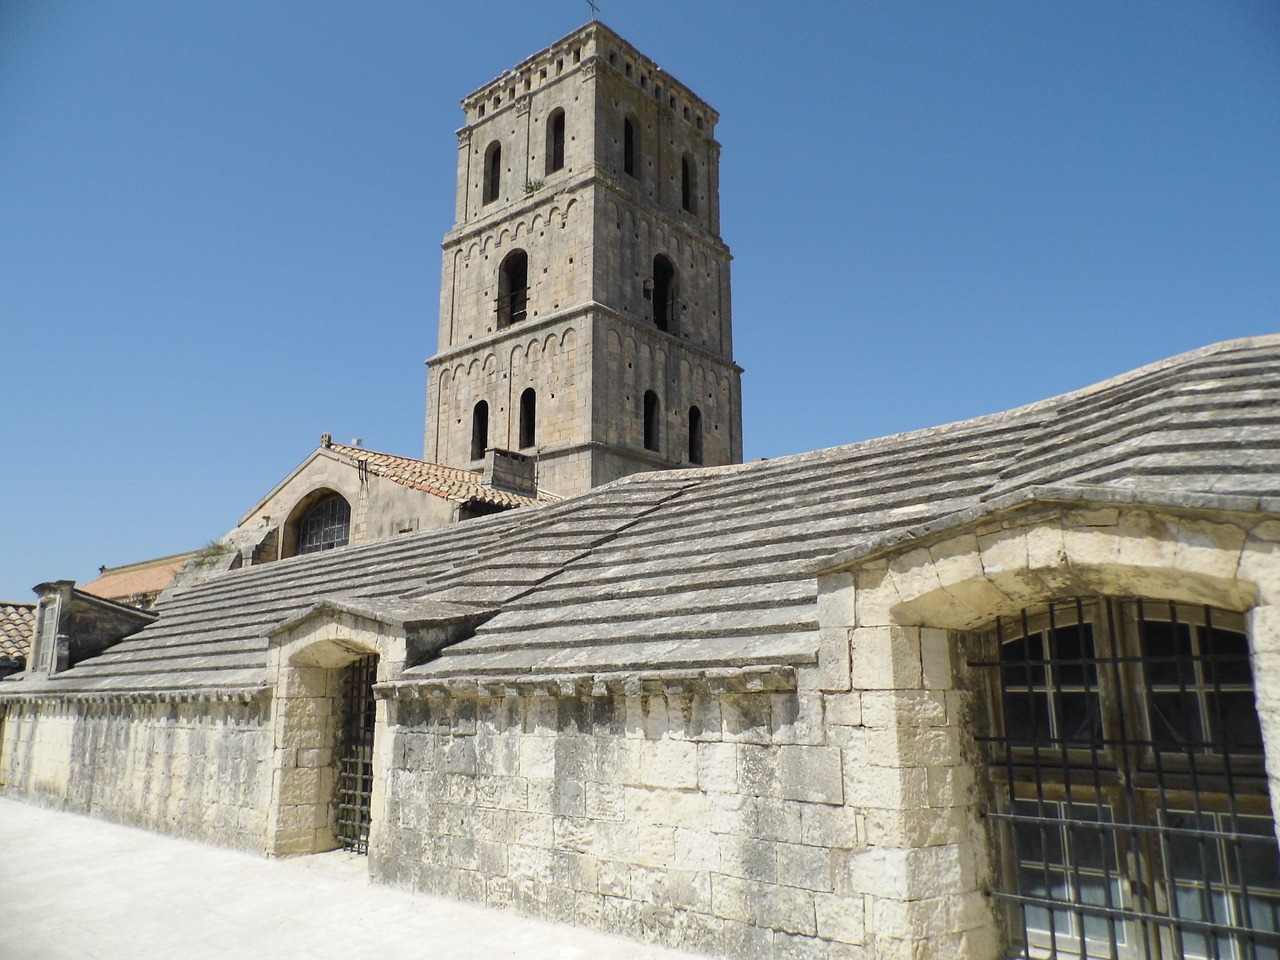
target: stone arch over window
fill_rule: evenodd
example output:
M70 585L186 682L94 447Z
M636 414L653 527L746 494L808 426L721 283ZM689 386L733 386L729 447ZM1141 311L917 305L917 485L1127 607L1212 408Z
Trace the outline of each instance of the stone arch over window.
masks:
M676 307L677 275L675 266L669 258L659 253L653 260L652 298L653 320L659 330L673 332L677 312Z
M500 141L494 140L487 148L484 156L482 200L485 205L498 200L501 191L502 149Z
M890 834L901 853L898 890L869 890L869 909L899 911L919 936L954 945L959 937L924 909L943 851L952 872L948 894L979 897L998 887L964 935L990 943L990 955L1005 955L1001 936L1057 948L1057 956L1193 955L1219 941L1223 956L1248 955L1226 945L1251 939L1234 924L1251 910L1256 943L1273 943L1277 890L1274 816L1280 779L1262 774L1261 753L1280 756L1280 717L1264 692L1280 688L1280 583L1275 560L1280 530L1228 512L1090 500L1087 490L1027 491L901 542L859 549L819 576L820 628L835 639L818 657L825 680L861 697L863 731L885 750L859 783L861 797L892 796L900 823L948 823L922 840L908 831ZM1213 879L1213 862L1191 874L1135 875L1153 863L1161 869L1188 838L1195 847L1216 845L1224 876ZM915 777L927 770L928 784L979 782L983 789L917 796ZM1023 880L1072 897L1064 903L1016 891L1019 869ZM1029 810L1014 785L1041 784ZM1011 716L983 728L988 703ZM1247 863L1232 852L1253 844L1262 857ZM1061 843L1075 844L1078 857L1052 860ZM1256 725L1245 713L1253 690L1258 691ZM1015 851L1008 832L1022 826L1024 844ZM1001 900L1012 905L1008 924L997 919ZM1002 744L991 739L1011 730L1022 740ZM1161 782L1168 796L1192 805L1160 804ZM990 642L1000 622L1006 653ZM1143 843L1165 844L1153 854L1138 850ZM1024 931L1017 908L1031 907Z
M471 460L478 460L483 458L489 445L488 435L489 431L489 407L487 401L481 399L473 406L471 448Z
M552 111L547 120L546 130L545 173L549 174L561 170L565 164L565 142L566 120L564 108L557 108Z
M688 459L690 463L701 465L703 461L703 444L702 415L700 409L695 405L690 407L688 415Z
M658 395L652 390L646 390L643 397L643 444L645 449L656 452L660 450L660 405Z
M531 387L525 389L520 396L519 415L518 444L520 449L526 449L534 446L536 442L536 391Z
M696 214L697 174L696 165L691 155L687 153L681 159L681 206L684 211Z
M639 177L639 164L641 148L638 121L632 116L627 116L623 122L623 170L625 174L635 178Z
M499 267L498 286L498 296L496 302L497 323L499 328L523 321L527 315L528 293L528 256L523 249L516 249L508 253Z
M294 508L286 521L281 555L285 557L325 551L346 546L350 539L351 510L349 502L340 493L328 488L323 488L306 495Z

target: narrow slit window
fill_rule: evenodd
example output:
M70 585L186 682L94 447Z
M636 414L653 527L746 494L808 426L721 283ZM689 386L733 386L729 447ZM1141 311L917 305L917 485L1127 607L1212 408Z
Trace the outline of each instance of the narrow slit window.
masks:
M517 249L506 255L499 269L498 294L496 304L497 322L499 329L522 321L527 317L528 293L528 258L525 251Z
M638 177L638 166L639 140L637 127L635 121L629 117L624 119L623 138L623 169L626 174L633 177Z
M549 174L561 170L564 166L565 134L565 111L561 108L557 108L552 112L547 121L546 140L546 155L545 172Z
M676 313L676 273L674 265L666 256L660 254L654 258L653 266L652 302L654 323L661 331L672 332Z
M696 168L693 160L688 154L682 158L681 167L681 206L685 212L696 213Z
M536 394L534 388L526 388L520 396L519 425L519 449L526 449L534 446L536 441Z
M502 154L500 142L495 141L486 148L484 166L483 203L488 204L498 199L501 191L501 176Z
M702 415L700 409L695 405L690 408L688 416L688 459L690 463L699 465L703 464Z
M487 401L481 400L476 403L473 409L472 436L471 445L471 460L482 460L489 445L488 440L489 412Z
M657 395L653 390L647 390L643 398L643 440L645 449L656 452L660 449L659 438L659 403Z

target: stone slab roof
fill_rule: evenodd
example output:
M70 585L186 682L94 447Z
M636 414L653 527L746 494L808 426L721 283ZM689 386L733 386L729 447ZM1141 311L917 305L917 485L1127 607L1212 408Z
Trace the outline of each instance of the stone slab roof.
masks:
M0 659L9 660L25 659L30 652L35 616L35 603L0 603Z
M977 419L800 455L734 466L636 475L535 511L515 511L392 540L252 567L176 592L161 605L159 622L47 683L62 691L181 689L257 685L265 681L267 638L276 627L327 602L386 601L402 620L420 610L479 611L492 616L470 636L405 674L423 679L726 667L814 662L817 648L816 571L842 557L1042 489L1114 490L1117 497L1195 498L1265 505L1280 497L1280 336L1228 342L1174 358L1074 393Z
M430 493L458 503L476 502L500 506L525 506L548 502L550 497L533 498L494 488L485 484L480 473L427 461L409 458L331 442L327 448L354 461L365 460L370 472L405 486Z

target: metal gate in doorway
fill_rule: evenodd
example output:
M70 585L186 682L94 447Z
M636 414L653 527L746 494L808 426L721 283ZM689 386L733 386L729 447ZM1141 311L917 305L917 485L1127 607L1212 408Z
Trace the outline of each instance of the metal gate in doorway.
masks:
M336 836L344 850L367 854L370 823L370 804L373 780L373 747L376 704L372 688L376 680L377 656L371 655L356 660L344 668L343 689L343 723L339 748L339 766L336 796Z

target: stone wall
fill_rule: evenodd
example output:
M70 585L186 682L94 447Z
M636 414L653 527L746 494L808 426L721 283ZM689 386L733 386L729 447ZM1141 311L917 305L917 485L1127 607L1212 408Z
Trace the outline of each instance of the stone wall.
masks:
M929 776L930 750L951 755L958 732L959 696L946 690L948 670L934 693L901 705L894 694L796 690L717 692L709 684L632 683L632 691L570 684L496 696L425 696L391 700L386 799L371 856L377 880L725 957L870 957L876 922L891 928L899 917L870 909L887 888L912 897L930 892L896 876L901 858L876 849L906 828L897 814L903 800L870 771L880 760L886 713L909 709L919 726L919 765L911 786L917 807L934 808L914 829L916 846L945 842L954 822L974 823L966 814L973 776L945 771ZM914 866L931 869L934 888L954 887L958 865L953 847L941 846ZM990 921L977 901L966 921L977 927Z
M5 792L44 804L203 841L256 852L263 852L271 790L270 700L105 701L32 699L6 703L0 756L0 774Z

